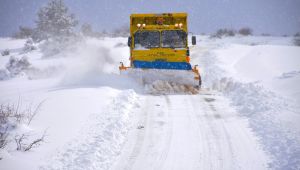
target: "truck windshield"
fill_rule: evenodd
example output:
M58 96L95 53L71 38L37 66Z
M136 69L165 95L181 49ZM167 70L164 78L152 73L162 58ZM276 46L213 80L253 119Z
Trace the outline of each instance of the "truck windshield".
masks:
M165 31L162 31L162 47L177 48L185 48L186 46L186 38L187 36L185 32L181 30L169 30Z
M134 41L135 49L143 49L156 48L160 46L160 33L157 31L139 31L134 34Z

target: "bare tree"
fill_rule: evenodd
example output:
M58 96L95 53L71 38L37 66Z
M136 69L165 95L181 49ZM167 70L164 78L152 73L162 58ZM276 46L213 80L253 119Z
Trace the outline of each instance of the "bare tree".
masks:
M10 53L9 49L6 49L2 51L1 54L2 56L6 56L10 54Z
M46 135L46 131L44 131L43 135L41 137L34 140L30 143L24 148L24 151L28 151L37 146L40 145L41 142L45 142L44 141Z
M268 33L262 33L261 36L272 36Z
M253 32L251 28L247 27L243 27L245 28L241 28L238 32L239 32L239 34L246 36L252 35L252 31Z
M81 28L81 33L85 36L93 36L94 34L93 30L91 25L87 23L86 23L82 25Z
M17 147L16 150L22 150L22 148L24 144L25 143L23 143L26 138L27 140L28 135L24 134L20 135L16 135L14 139L16 143Z
M27 115L28 119L27 125L31 125L30 124L35 116L36 116L40 109L42 105L45 101L44 99L43 101L39 103L37 107L36 107L34 111L31 111L31 109L32 107L29 108L29 111Z
M224 28L225 29L218 29L212 36L211 34L211 38L222 38L224 36L234 36L236 31L232 29L228 29Z
M3 149L12 140L8 140L13 138L11 132L20 124L28 123L27 124L27 125L31 125L30 124L39 111L44 101L39 103L37 107L33 110L31 105L26 110L22 110L20 109L21 101L19 97L18 103L14 105L0 105L0 149ZM43 134L39 137L36 138L32 140L33 136L28 132L20 134L14 136L14 140L16 144L16 149L20 151L27 151L37 146L42 142L44 141L46 134L46 129Z
M294 45L299 46L300 46L300 37L295 37L293 41L294 41Z
M6 129L0 131L0 149L1 149L5 148L8 143L8 140L7 139L9 135L8 131L8 127L4 128Z
M46 135L46 130L45 130L41 137L38 138L33 140L30 142L28 142L28 139L30 135L27 133L22 134L20 135L16 135L15 137L15 141L17 146L16 150L21 151L25 151L25 152L30 150L35 147L40 145L44 140Z
M118 28L119 29L114 30L113 35L113 36L117 36L126 37L129 35L129 29L128 25L124 25Z
M19 26L19 31L12 36L15 38L21 39L28 38L32 37L35 31L34 29L29 27Z

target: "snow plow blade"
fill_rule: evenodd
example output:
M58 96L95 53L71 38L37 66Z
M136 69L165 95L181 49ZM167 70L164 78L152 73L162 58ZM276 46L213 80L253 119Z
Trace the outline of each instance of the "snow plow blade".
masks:
M201 86L201 78L198 70L196 65L192 70L182 70L160 69L142 69L138 68L124 67L122 63L121 62L120 70L120 74L128 77L131 78L140 83L147 86L168 86L168 88L180 87L186 89L193 89L198 90Z

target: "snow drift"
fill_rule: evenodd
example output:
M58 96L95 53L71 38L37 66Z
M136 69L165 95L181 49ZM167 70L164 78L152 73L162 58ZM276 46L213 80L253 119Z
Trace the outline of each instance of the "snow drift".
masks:
M203 48L209 48L209 50L198 49L198 59L201 64L204 86L217 91L221 92L231 100L231 104L244 116L249 120L250 126L260 138L264 146L264 148L269 154L273 160L269 166L272 169L300 169L300 149L299 145L300 141L300 127L297 123L300 121L299 100L299 78L298 74L300 58L299 59L300 47L290 46L289 41L279 41L277 38L276 43L273 42L274 38L269 42L261 38L252 38L247 39L246 43L235 38L230 38L221 40L218 46L211 46L211 43L205 44ZM281 44L280 46L272 44ZM252 39L253 43L250 43Z

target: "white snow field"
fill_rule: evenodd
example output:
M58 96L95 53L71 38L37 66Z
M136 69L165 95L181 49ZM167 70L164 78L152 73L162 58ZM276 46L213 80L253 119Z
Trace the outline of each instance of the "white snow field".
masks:
M77 169L118 170L122 169L177 170L185 169L196 170L271 169L300 170L300 47L293 46L291 37L237 37L218 39L211 39L206 36L198 36L197 46L191 47L191 63L199 65L203 81L203 87L198 94L179 93L175 91L164 93L145 87L132 79L119 75L118 65L121 60L128 65L129 50L126 44L127 38L86 38L52 57L44 57L44 47L40 46L37 50L25 53L21 51L26 40L15 40L7 38L0 38L0 52L8 48L12 54L0 57L0 104L4 105L20 103L20 110L32 106L36 106L42 102L40 109L30 125L18 124L11 129L10 142L0 153L0 170L39 169ZM25 152L16 150L15 135L29 133L28 142L46 131L45 141L37 147ZM6 67L11 55L18 59L26 56L31 66L14 75Z

